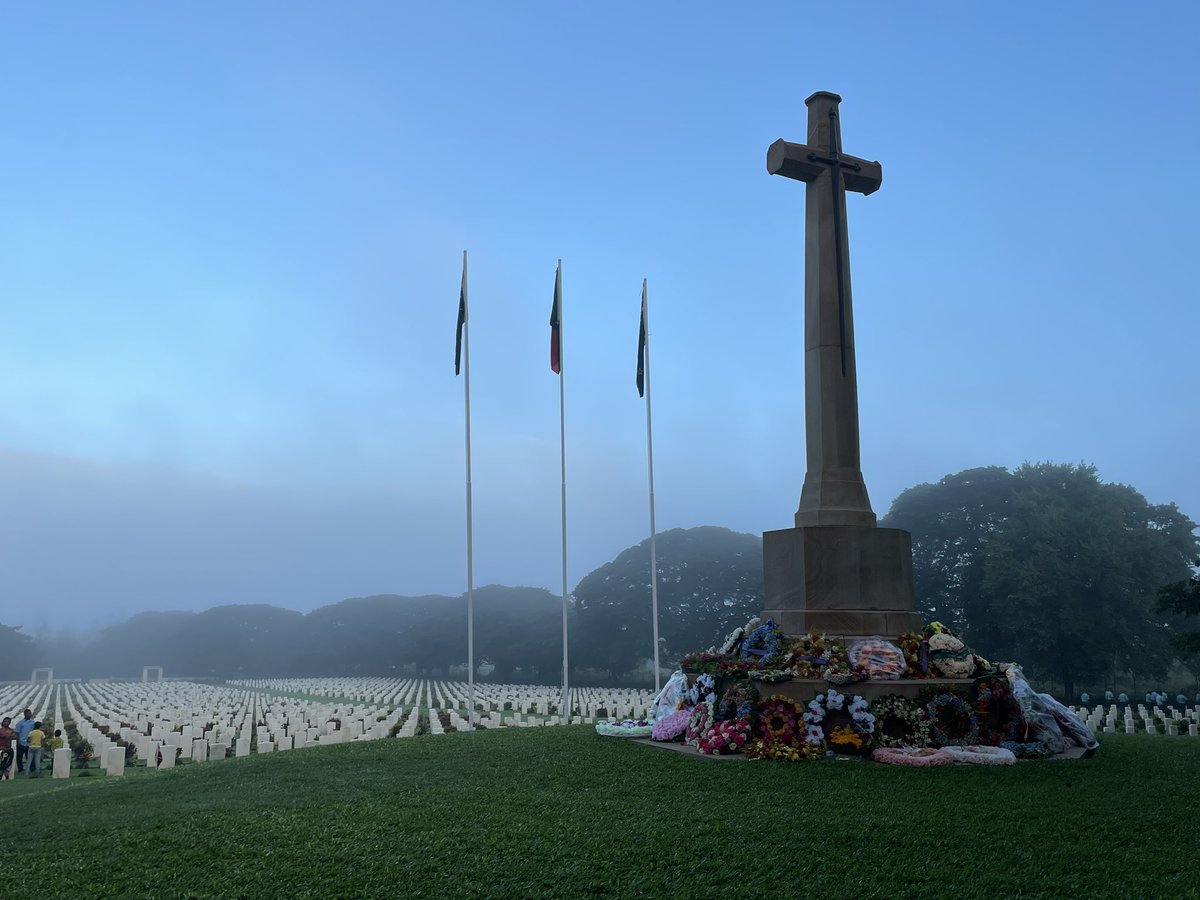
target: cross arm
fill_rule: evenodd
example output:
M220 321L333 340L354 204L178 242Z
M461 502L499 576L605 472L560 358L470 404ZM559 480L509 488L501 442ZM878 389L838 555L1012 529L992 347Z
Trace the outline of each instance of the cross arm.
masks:
M767 170L769 174L776 174L806 182L812 181L829 168L829 151L803 144L792 143L779 139L769 146L767 156ZM840 153L839 159L845 189L866 195L872 193L880 187L882 180L882 167L879 162L866 160Z

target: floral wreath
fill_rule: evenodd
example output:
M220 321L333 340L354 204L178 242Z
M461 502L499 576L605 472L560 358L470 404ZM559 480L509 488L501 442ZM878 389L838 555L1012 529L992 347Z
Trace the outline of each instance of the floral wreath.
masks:
M742 661L753 662L758 667L765 667L783 654L782 635L778 626L769 618L764 624L758 626L745 637L742 643L741 656Z
M720 720L745 719L749 721L752 717L759 698L757 689L747 682L741 681L735 683L728 688L723 696L717 709L717 718Z
M876 717L868 711L868 702L861 696L855 696L847 702L847 697L831 687L826 693L820 694L808 704L808 709L803 715L803 720L807 724L806 741L810 743L824 742L833 750L845 753L856 753L863 749L875 730Z
M977 743L979 731L978 721L970 707L962 698L950 693L942 693L930 700L926 707L930 722L930 733L933 744L938 747L971 745Z
M885 764L910 766L915 767L928 767L951 764L953 760L949 754L942 749L924 748L912 748L882 747L873 751L872 759L877 762Z
M696 679L689 690L688 696L693 706L706 701L716 701L716 683L713 674L701 674Z
M648 721L627 719L619 722L613 721L603 721L596 723L595 728L597 733L602 736L629 738L635 738L648 737L652 735L653 727Z
M906 677L913 678L924 678L929 677L928 666L928 644L921 634L909 632L899 636L897 644L904 654L907 670Z
M675 741L683 736L690 718L691 708L685 708L676 710L656 720L653 725L651 737L656 741Z
M726 655L733 653L738 650L746 633L745 626L737 626L726 638L720 650L721 654Z
M751 680L766 683L775 683L792 680L794 676L793 670L788 669L750 669L746 674Z
M739 718L733 720L717 722L700 737L697 748L701 754L726 755L740 752L750 739L750 723L748 719Z
M1012 751L1018 759L1035 759L1046 758L1053 755L1048 747L1044 742L1038 741L1029 742L1003 741L999 747Z
M875 700L871 707L876 719L874 735L875 741L883 748L916 747L927 747L931 741L930 722L923 707L914 701L897 694L892 694Z
M980 729L980 742L994 746L1002 746L1006 742L1017 742L1025 733L1026 725L1018 704L1014 700L1006 678L992 676L977 682L975 706L976 716Z
M793 670L795 677L805 679L823 679L830 669L848 669L849 662L845 647L837 640L814 631L795 642L792 648Z
M769 740L756 740L746 745L744 752L748 758L756 760L761 759L780 761L792 761L811 760L823 758L825 753L823 744L815 744L803 743L797 746Z
M714 718L714 706L713 701L707 700L692 706L685 733L685 742L693 746L697 746L702 735L709 729Z
M800 724L802 708L788 697L781 695L773 695L758 703L754 735L762 742L794 747L800 745L803 741Z
M886 680L893 680L901 678L907 667L905 656L902 650L894 644L880 638L870 638L857 641L850 647L848 654L849 660L855 672L864 674L871 679Z
M977 765L1011 765L1016 763L1016 757L1013 752L1005 748L989 746L967 745L969 746L947 746L942 748L941 752L946 753L954 762Z

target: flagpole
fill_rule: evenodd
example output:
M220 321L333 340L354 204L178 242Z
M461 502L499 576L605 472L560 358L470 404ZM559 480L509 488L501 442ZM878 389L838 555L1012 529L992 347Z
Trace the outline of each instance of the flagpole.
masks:
M473 510L471 444L471 426L469 330L469 314L465 314L463 324L465 422L466 504L467 596L468 664L468 724L470 730L474 730L475 722L474 659L473 648ZM467 307L467 251L464 249L461 294L465 313Z
M562 568L562 591L563 675L562 701L560 705L560 717L568 724L570 720L569 694L568 627L567 528L565 434L565 399L564 376L565 369L563 347L561 279L562 267L559 258L556 274L556 288L558 299L559 338L560 420L561 498Z
M648 316L648 299L647 282L645 278L643 282L642 303L643 317L645 328L645 350L644 365L647 435L650 536L652 611L654 681L656 695L661 689L661 682L659 657L658 602L657 579L655 504L652 427L650 363L650 332Z

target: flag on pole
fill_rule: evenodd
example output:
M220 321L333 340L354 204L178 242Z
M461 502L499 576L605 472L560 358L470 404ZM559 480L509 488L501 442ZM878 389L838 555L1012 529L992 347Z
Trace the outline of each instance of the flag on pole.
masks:
M646 289L644 283L641 304L636 375L636 383L639 397L644 397L645 375L645 365L647 330L647 306Z
M464 252L464 263L462 275L456 332L455 367L456 376L460 374L463 336L463 332L467 319L467 275L465 257Z
M550 349L550 369L557 374L561 374L562 367L560 318L561 290L561 262L556 270L553 304L549 323L551 328Z

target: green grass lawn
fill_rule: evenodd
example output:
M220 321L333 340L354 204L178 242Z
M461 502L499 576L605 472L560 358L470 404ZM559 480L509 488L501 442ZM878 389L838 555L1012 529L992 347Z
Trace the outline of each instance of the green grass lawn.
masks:
M124 779L97 777L0 783L0 861L7 873L30 873L56 897L106 897L599 896L846 897L1195 897L1200 886L1200 739L1107 735L1092 760L1027 762L1013 767L959 767L917 771L846 760L815 763L713 762L597 736L588 727L556 727L388 740L212 762L161 773L135 769Z

